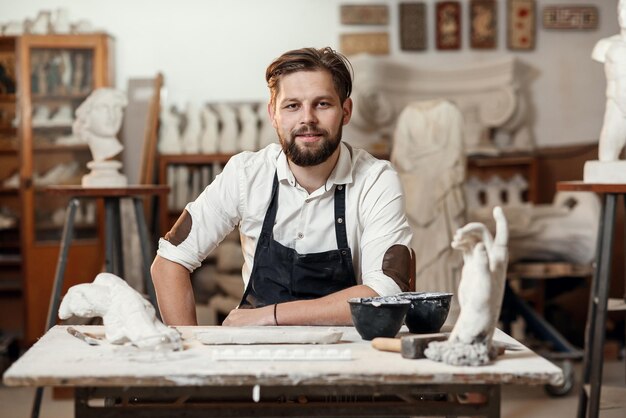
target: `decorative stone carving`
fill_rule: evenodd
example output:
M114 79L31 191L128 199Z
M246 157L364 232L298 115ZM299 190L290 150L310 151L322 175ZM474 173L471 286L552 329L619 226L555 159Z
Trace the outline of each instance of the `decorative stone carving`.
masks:
M391 159L399 174L405 191L406 211L409 222L414 232L414 237L410 246L415 250L416 266L416 288L420 291L456 292L460 280L461 258L457 252L452 251L449 244L452 239L452 232L465 223L465 208L463 196L463 183L465 175L465 157L463 151L462 115L454 104L441 100L411 103L402 111L397 122ZM458 315L458 302L453 299L447 323L453 323Z
M111 159L122 151L123 147L115 136L120 129L123 117L123 110L127 103L125 93L109 88L100 88L93 91L88 97L76 110L76 119L73 126L73 133L84 141L88 143L93 159L87 166L92 171L83 177L82 185L88 187L123 187L127 185L127 178L117 171L123 166L121 162Z
M499 316L504 292L508 259L507 242L508 238L507 220L500 207L496 207L493 212L496 225L495 239L484 224L478 223L469 223L455 233L452 247L461 251L463 255L463 265L461 282L459 286L458 297L461 310L457 321L447 341L430 343L424 354L428 359L454 365L477 366L487 364L496 357L497 351L492 344L492 339Z
M102 317L106 338L110 343L117 344L130 343L140 348L146 348L165 347L176 350L182 349L182 342L180 334L174 329L166 326L156 318L154 307L140 294L132 288L122 279L110 273L99 273L92 283L80 284L71 287L61 302L58 313L60 319L69 319L72 315L86 318Z
M381 146L381 138L389 137L397 120L397 115L408 103L441 98L449 100L456 104L463 115L464 123L465 150L467 154L496 154L501 151L526 150L533 148L527 116L527 93L524 88L523 67L512 57L506 57L493 61L453 68L423 69L386 58L359 55L351 59L355 74L353 93L354 101L353 122L344 128L344 137L354 145L373 150ZM496 129L496 136L500 139L497 144L488 138L488 131Z
M607 81L606 98L606 105L603 126L600 134L598 154L599 160L586 162L584 169L584 181L590 183L615 183L622 184L626 183L626 161L619 160L620 155L626 143L626 92L623 85L626 81L626 0L620 0L618 4L618 22L621 30L619 34L599 40L592 51L592 58L599 62L604 63L605 73Z

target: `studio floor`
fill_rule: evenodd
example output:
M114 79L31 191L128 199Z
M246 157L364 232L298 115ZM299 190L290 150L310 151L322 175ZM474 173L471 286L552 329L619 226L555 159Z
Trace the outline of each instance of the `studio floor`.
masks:
M576 415L578 386L567 396L556 398L551 398L544 392L543 387L505 386L502 392L502 418L530 417L539 418L574 417ZM17 388L0 386L0 418L25 418L30 417L34 389L26 388ZM69 400L52 400L52 390L44 390L44 398L40 414L40 418L68 418L73 417L73 402ZM603 381L605 385L624 387L626 380L626 369L623 361L611 361L605 363ZM626 414L625 409L603 409L600 414L601 418L623 418ZM577 381L580 381L581 363L576 364Z

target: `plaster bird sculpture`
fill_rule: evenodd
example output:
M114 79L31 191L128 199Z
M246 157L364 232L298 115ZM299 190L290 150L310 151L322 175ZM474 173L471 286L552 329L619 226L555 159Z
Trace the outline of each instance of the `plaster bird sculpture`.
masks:
M67 319L73 316L92 318L101 317L103 321L106 339L113 344L119 344L130 343L140 348L170 347L176 350L182 349L182 340L178 331L165 325L156 318L154 307L140 294L119 277L110 273L99 273L93 282L72 286L64 297L60 305L58 314L60 319Z
M477 366L487 364L496 357L497 351L491 343L500 312L504 290L508 257L508 230L507 221L501 208L496 206L492 212L496 223L495 239L484 224L474 222L468 224L456 231L451 246L456 249L462 251L464 263L458 293L459 302L461 310L457 321L447 341L430 343L425 352L426 358L454 365Z

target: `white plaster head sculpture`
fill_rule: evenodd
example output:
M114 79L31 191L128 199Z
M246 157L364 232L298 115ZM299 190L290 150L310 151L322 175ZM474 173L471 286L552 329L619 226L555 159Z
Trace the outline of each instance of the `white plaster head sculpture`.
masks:
M128 102L126 96L123 92L109 88L100 88L93 91L87 98L76 110L76 120L73 126L73 133L89 144L94 162L103 161L114 157L122 151L123 147L116 137L123 121L123 111Z
M492 211L496 224L495 239L483 223L470 223L457 230L451 245L462 252L464 262L458 296L461 311L457 321L447 341L430 343L425 352L427 358L453 365L477 366L486 364L495 358L497 350L492 346L492 339L501 309L508 258L508 228L507 221L501 208L497 207Z
M123 111L128 102L126 96L123 92L109 88L100 88L93 91L88 97L76 110L76 119L73 125L73 134L81 140L88 143L93 160L86 165L93 171L82 178L82 186L95 187L122 187L127 185L126 177L117 172L122 166L121 162L110 159L119 154L124 148L116 136L121 126L123 118Z
M73 316L92 318L93 317L102 317L107 341L114 344L130 343L140 348L150 348L165 347L177 350L182 348L181 337L177 330L166 326L156 318L154 307L139 293L131 287L122 279L110 273L99 273L92 283L81 284L72 286L64 297L60 305L58 314L60 319L67 319Z

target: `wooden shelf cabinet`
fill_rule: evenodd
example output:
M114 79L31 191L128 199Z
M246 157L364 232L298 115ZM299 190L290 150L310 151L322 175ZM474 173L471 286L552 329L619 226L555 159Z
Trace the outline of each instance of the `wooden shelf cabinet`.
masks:
M54 197L42 192L42 186L58 184L79 184L91 156L87 145L70 141L75 110L95 88L113 85L111 59L113 40L109 35L102 33L79 35L26 35L0 38L0 68L6 77L0 79L0 214L14 218L14 224L0 230L0 235L10 235L16 244L10 248L8 240L2 240L0 256L13 262L0 264L0 280L7 276L14 280L16 268L18 270L24 309L24 344L29 345L44 333L47 313L59 250L59 241L64 222L67 199ZM76 241L69 253L64 290L77 283L91 281L101 269L103 260L101 216L95 201L81 201L82 220L88 227L77 230Z

